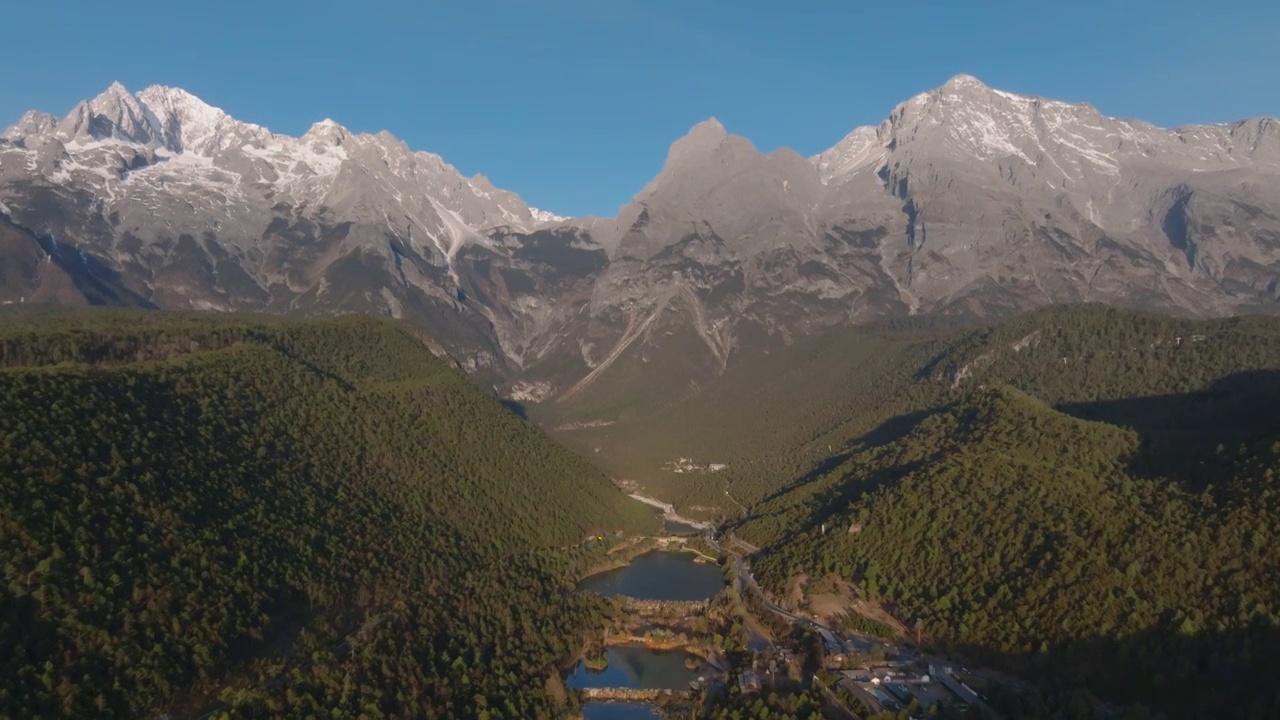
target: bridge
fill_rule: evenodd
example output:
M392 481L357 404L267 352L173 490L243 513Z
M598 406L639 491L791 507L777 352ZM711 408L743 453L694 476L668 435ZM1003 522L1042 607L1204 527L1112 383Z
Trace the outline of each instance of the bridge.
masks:
M583 701L608 702L644 702L651 703L661 699L675 698L682 699L688 699L692 695L689 691L665 689L617 688L584 688L579 691Z

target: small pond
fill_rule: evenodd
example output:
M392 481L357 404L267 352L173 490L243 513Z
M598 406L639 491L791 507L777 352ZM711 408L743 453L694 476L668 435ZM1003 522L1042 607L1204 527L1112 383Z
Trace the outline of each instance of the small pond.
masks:
M606 649L605 655L609 665L601 671L589 670L581 660L565 683L571 688L577 689L593 687L684 690L701 675L707 673L707 667L702 661L684 651L654 651L639 645L624 645ZM698 661L698 669L692 670L685 665L690 657Z
M705 600L719 592L725 585L721 567L711 562L695 562L696 555L687 552L653 551L635 558L629 565L588 577L580 583L579 589L598 593L604 597L624 596L638 599L678 601Z

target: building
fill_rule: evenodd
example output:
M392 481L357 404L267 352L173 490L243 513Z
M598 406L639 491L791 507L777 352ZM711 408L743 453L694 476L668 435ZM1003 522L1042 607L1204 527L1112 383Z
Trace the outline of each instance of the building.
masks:
M881 685L890 692L904 705L909 704L914 697L907 687L896 682L892 682Z
M844 651L843 645L834 634L824 628L818 627L816 629L821 637L828 652L831 653L840 653Z
M959 698L964 702L971 705L975 705L980 704L981 700L975 691L967 685L955 678L950 672L946 672L947 668L939 668L935 666L931 667L932 675L935 679L939 681L953 694Z
M759 691L761 686L758 675L753 670L744 670L739 676L739 684L741 692L746 693L750 693Z

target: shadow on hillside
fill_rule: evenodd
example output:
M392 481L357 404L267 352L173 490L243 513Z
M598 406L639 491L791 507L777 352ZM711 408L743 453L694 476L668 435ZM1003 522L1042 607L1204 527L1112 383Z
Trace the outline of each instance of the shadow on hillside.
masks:
M1022 652L1004 653L976 644L946 646L947 654L980 665L1003 669L1031 683L1032 689L1024 689L1027 696L1019 703L1009 689L993 687L982 692L986 699L1007 717L1051 717L1036 711L1037 706L1073 711L1052 717L1103 717L1083 712L1097 697L1113 706L1129 706L1111 718L1188 718L1258 719L1280 717L1280 686L1275 683L1274 670L1280 662L1280 627L1259 622L1247 627L1228 630L1188 631L1182 619L1169 616L1156 627L1122 637L1092 637Z
M148 299L128 289L123 276L96 256L85 252L80 248L64 243L52 238L33 235L52 263L65 272L90 305L134 306L155 311L158 307Z
M845 444L852 452L894 442L905 437L921 423L927 417L948 410L950 406L945 405L938 407L905 414L889 419L870 431L856 438L850 440Z
M858 469L852 468L837 478L830 478L841 466L860 452L896 441L907 436L927 417L945 410L946 406L900 415L884 422L872 430L845 443L845 449L815 463L805 474L770 494L758 505L754 507L752 517L756 519L770 515L787 516L797 531L805 531L818 527L859 498L879 488L897 481L920 467L922 462L907 463L877 470L869 475L861 474ZM755 514L755 508L768 508L768 502L788 496L802 499L800 505L788 505L771 512L767 509L760 515ZM790 513L797 507L802 508L798 517ZM813 486L819 483L823 485L820 489Z
M906 436L922 421L931 415L945 410L946 406L901 415L890 419L864 434L846 441L843 450L815 462L807 472L766 496L762 502L766 502L783 496L800 489L826 476L857 453L863 450L893 442Z
M522 402L507 398L501 398L500 402L504 408L516 415L522 419L528 421L529 417L526 406Z
M1228 482L1244 460L1256 454L1260 442L1267 448L1280 436L1280 413L1276 412L1280 396L1280 371L1266 370L1233 374L1218 380L1205 390L1182 394L1061 405L1058 410L1082 419L1099 421L1132 429L1141 437L1141 449L1131 460L1130 469L1136 476L1169 478L1195 490Z

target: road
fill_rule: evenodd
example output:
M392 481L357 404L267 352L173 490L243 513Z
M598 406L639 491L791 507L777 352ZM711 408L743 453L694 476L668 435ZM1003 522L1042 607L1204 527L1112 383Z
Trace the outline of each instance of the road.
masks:
M759 597L764 608L770 612L790 621L830 635L839 645L842 651L848 653L853 651L844 637L837 630L828 627L811 618L796 614L771 602L759 586L746 563L741 556L734 555L735 586L740 596L745 596L744 588L748 587ZM744 543L731 536L731 538L740 544Z
M852 720L861 720L861 717L847 706L827 685L820 677L814 675L813 680L828 701L834 705L839 711Z
M744 596L743 587L750 587L760 599L765 609L774 614L817 631L824 631L834 638L844 652L851 653L861 651L854 645L883 643L879 639L855 633L847 636L812 619L789 611L771 602L761 589L743 558L734 554L735 584L740 596ZM931 666L936 666L956 678L956 667L947 660L933 656L921 655L917 659ZM730 541L745 547L750 545L730 534ZM984 705L993 717L999 717L989 707Z
M759 548L737 537L734 533L730 532L729 537L729 541L739 546L748 551L749 554L754 555L760 552Z

